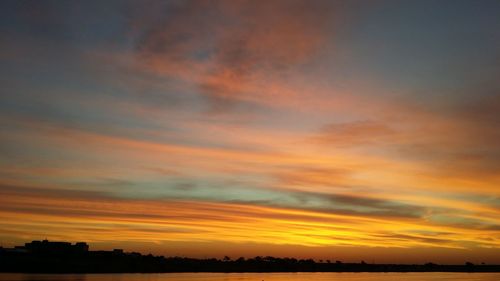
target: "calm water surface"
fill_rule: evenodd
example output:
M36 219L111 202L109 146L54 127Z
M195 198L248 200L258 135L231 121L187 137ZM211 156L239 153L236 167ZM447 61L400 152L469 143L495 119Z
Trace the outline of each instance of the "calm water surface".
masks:
M226 273L178 273L173 274L72 274L62 275L40 274L0 274L0 281L109 281L196 281L296 281L302 280L335 281L405 281L434 281L441 280L468 281L500 281L500 273Z

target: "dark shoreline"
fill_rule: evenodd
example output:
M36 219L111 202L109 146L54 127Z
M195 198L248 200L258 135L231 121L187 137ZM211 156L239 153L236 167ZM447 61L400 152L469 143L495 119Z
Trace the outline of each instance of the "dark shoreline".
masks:
M236 261L227 261L215 259L205 259L205 260L174 257L170 258L147 256L140 256L130 257L126 256L109 258L81 258L28 257L16 258L0 256L0 272L7 273L49 273L53 274L106 273L283 273L306 272L381 272L440 272L473 273L500 273L500 265L448 265L426 264L422 265L416 264L374 264L352 263L321 263L310 260L300 260L284 258L259 257Z
M500 273L500 265L474 264L466 261L463 265L441 265L430 262L425 264L371 264L363 262L357 263L344 263L340 261L321 260L317 262L312 259L280 258L267 256L262 257L230 259L228 256L223 259L200 259L181 257L169 257L139 254L135 252L127 253L120 249L116 249L112 251L89 251L88 243L80 242L73 245L67 242L52 242L45 241L35 241L13 248L0 248L0 272L9 273L261 273L284 272L462 272L466 273L479 272L493 272Z

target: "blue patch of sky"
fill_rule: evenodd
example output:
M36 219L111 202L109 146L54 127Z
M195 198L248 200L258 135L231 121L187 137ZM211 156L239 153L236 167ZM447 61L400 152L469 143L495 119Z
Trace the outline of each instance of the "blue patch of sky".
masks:
M494 75L491 71L498 60L497 52L500 46L500 18L498 14L500 2L496 1L379 1L373 5L367 5L356 13L356 17L350 20L341 33L339 44L350 51L351 64L346 65L346 71L351 71L361 77L374 77L385 83L389 89L401 89L417 98L444 95L449 98L453 95L458 95L457 91L475 80L491 82Z

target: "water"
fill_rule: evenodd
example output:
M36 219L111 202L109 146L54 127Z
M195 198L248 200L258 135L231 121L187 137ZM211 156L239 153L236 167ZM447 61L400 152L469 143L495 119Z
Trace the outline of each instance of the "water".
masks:
M500 273L178 273L156 274L61 274L57 275L49 274L0 274L0 281L263 281L301 281L305 280L324 281L443 281L447 280L460 281L500 281Z

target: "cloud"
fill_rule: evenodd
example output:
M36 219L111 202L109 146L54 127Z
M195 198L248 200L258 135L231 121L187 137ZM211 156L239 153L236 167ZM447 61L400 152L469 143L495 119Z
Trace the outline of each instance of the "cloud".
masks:
M287 169L287 170L279 172L275 175L279 184L289 188L293 187L298 188L302 187L309 188L317 187L318 188L322 187L339 188L350 186L352 182L349 181L349 177L352 171L351 171L346 168L330 168L308 167L303 168Z
M386 160L412 163L421 167L423 173L432 177L444 179L448 178L477 180L483 177L486 181L496 180L500 166L499 158L500 152L500 136L498 127L499 121L496 114L500 109L500 100L497 95L480 95L463 100L451 101L445 104L419 104L410 99L393 103L391 107L385 107L383 112L379 112L370 119L363 119L359 118L345 122L331 122L319 127L310 139L313 144L332 151L339 152L343 151L362 152L368 155L381 156Z
M497 113L500 109L500 99L498 95L478 95L462 100L448 103L430 111L427 118L420 120L416 119L412 131L408 132L416 137L408 138L406 143L396 143L398 152L409 159L424 160L435 169L435 173L443 177L477 179L483 178L489 182L497 180L500 169L500 161L498 161L500 153L500 138L499 121Z
M333 123L326 125L320 129L320 132L317 138L318 141L325 144L342 147L383 144L389 142L397 135L397 131L382 122L379 122L366 120L364 121L356 121L345 123Z
M395 218L410 218L421 219L429 212L430 208L381 198L367 196L337 193L293 192L294 196L298 198L302 203L301 205L303 209L318 210L318 211L359 217L388 219ZM432 208L437 211L440 208Z
M336 11L334 3L326 1L305 2L301 1L269 1L256 3L251 1L197 1L193 2L177 2L168 4L158 9L166 16L152 16L152 20L139 20L133 23L140 30L137 43L137 54L140 60L160 73L189 80L197 84L201 93L210 99L213 106L223 108L236 102L267 103L264 99L269 99L273 94L277 94L275 89L283 88L286 79L292 71L314 59L325 39L329 37L331 17Z
M432 245L439 244L444 245L442 246L448 245L450 241L444 237L443 238L439 238L426 236L422 236L403 234L392 233L388 233L386 234L382 234L376 235L377 237L390 240L403 241L410 241L414 242L416 241L421 242L424 244ZM444 235L440 235L441 237Z
M339 204L343 204L353 207L353 212L358 212L368 216L406 217L420 218L427 213L427 208L413 205L376 198L372 198L363 196L341 195L331 195L330 199L334 205Z
M125 244L135 241L169 241L173 243L185 241L199 241L273 244L278 245L288 244L309 246L344 245L398 247L409 247L424 244L429 246L464 247L459 243L464 240L486 245L496 245L500 243L491 235L477 238L474 231L458 228L451 232L449 227L443 228L412 217L374 217L359 214L267 206L241 203L215 202L194 200L148 199L150 200L115 198L111 199L106 195L95 193L84 196L78 191L65 191L17 186L15 187L2 186L0 190L0 228L3 233L33 237L45 234L50 239L62 237L67 240L79 240L111 242L116 240L116 230L121 231L121 238ZM337 195L330 197L333 202L375 208L388 208L391 204L382 200ZM410 229L426 230L430 233L448 232L447 243L428 234L415 235Z

